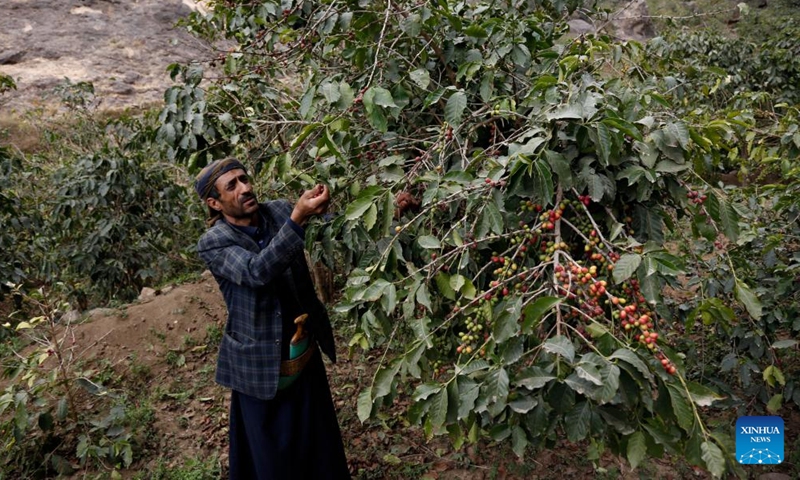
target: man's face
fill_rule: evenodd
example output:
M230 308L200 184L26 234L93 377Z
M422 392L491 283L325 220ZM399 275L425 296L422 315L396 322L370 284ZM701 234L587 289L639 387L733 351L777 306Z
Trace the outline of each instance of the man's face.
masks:
M217 179L215 183L215 187L219 195L218 199L210 197L207 200L208 205L215 210L219 211L226 217L236 220L251 219L258 209L258 202L256 197L252 190L252 186L249 177L243 169L234 169L224 174Z

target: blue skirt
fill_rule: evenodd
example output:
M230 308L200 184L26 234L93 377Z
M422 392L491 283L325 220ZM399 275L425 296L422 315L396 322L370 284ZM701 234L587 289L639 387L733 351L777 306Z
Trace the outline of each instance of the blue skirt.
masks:
M273 400L262 400L232 390L231 396L230 423L230 480L301 480L305 479L324 480L350 479L341 435L321 355L317 351L294 383L284 390L279 391Z

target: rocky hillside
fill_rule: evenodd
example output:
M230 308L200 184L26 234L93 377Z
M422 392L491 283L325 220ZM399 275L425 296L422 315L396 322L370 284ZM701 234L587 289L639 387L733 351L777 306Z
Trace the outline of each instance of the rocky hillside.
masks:
M170 63L205 58L208 49L186 32L174 26L179 19L200 8L194 0L3 0L0 4L0 73L11 76L19 88L8 95L4 109L23 110L52 101L53 89L67 78L73 83L92 82L101 108L121 108L159 101L170 80L165 69Z

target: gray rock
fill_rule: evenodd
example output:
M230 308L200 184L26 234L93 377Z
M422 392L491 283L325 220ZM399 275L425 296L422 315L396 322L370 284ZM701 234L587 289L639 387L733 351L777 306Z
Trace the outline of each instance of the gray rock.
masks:
M93 319L106 317L114 315L117 313L117 309L107 308L95 308L97 309L90 310L87 314L88 317Z
M11 50L0 53L0 65L13 65L19 63L26 54L26 52L21 50Z
M645 41L656 36L655 29L649 15L649 10L645 0L634 0L630 1L623 0L615 2L612 9L610 28L614 36L622 40L626 40Z
M77 321L81 318L81 313L77 310L70 310L61 317L59 321L60 323L65 324L73 323Z
M128 72L123 76L122 81L128 84L133 84L142 79L142 75L137 72L133 71L129 72Z
M780 473L765 473L758 476L756 480L791 480L791 477L788 475Z
M595 33L595 29L593 25L581 19L572 19L567 22L570 28L570 34L574 35L578 35L590 33Z
M111 92L120 95L130 95L134 93L135 89L129 84L122 81L116 81L111 84L110 89Z
M144 287L141 291L139 296L138 299L140 301L144 301L149 300L155 297L158 293L157 291L153 289L148 287Z

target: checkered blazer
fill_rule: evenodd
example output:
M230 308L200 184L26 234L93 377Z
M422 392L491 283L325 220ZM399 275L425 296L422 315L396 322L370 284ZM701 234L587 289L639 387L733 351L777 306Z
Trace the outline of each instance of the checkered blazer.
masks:
M272 399L276 395L281 357L282 325L281 308L274 282L282 282L294 289L301 304L309 315L308 326L322 350L335 363L335 352L332 331L327 311L316 295L305 259L303 238L287 222L293 207L286 200L276 200L259 205L264 217L270 220L271 240L262 250L251 237L223 221L218 221L201 236L197 247L198 253L217 280L228 309L228 318L219 350L216 374L217 383L242 393L265 400Z

